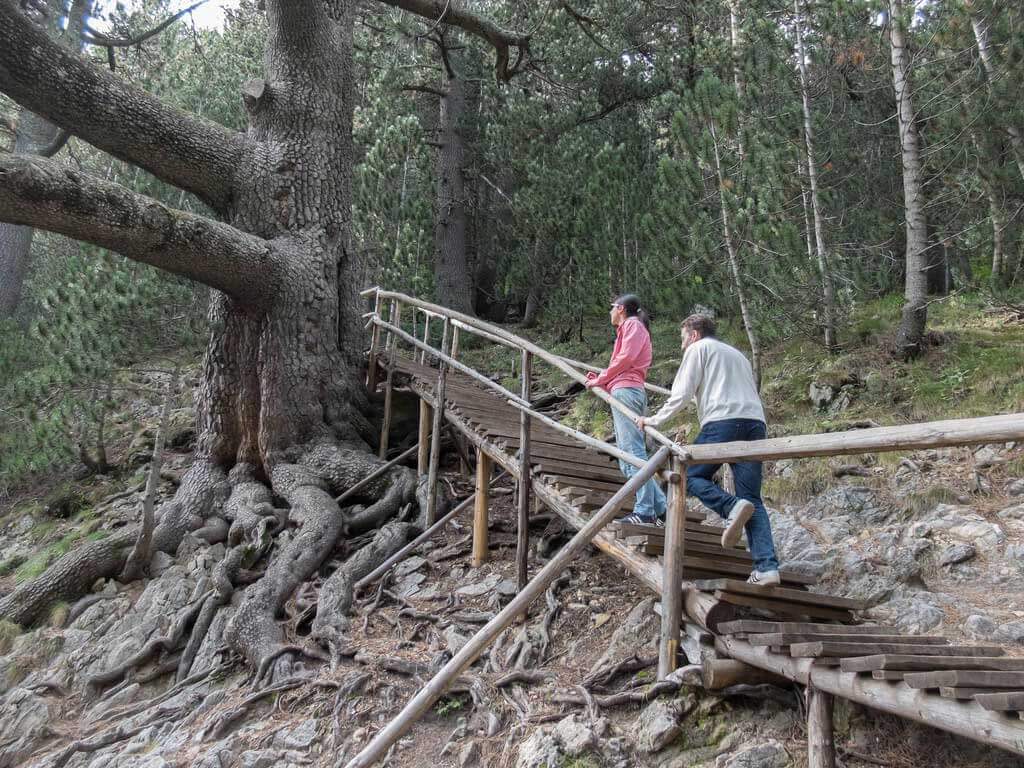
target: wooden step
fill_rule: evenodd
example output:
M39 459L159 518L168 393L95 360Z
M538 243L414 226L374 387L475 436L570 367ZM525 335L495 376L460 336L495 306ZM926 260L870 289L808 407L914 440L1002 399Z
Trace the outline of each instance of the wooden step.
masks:
M811 605L821 608L829 608L849 610L863 610L866 606L865 601L779 587L763 587L736 580L712 580L695 583L696 588L703 591L719 591L733 594L750 596L762 599Z
M982 657L970 656L940 657L929 655L911 655L898 652L844 659L841 665L844 672L872 672L878 670L913 672L944 670L995 670L1024 672L1024 658L1008 657Z
M949 639L939 636L869 634L807 633L767 633L748 636L748 641L751 645L760 646L786 646L803 643L826 642L865 644L934 645L948 645Z
M1024 688L1024 671L951 670L942 670L929 672L909 673L904 676L904 681L909 687L917 689L939 689L943 687L957 687L1012 688ZM1004 696L1007 694L994 694L998 696ZM984 706L983 702L978 702Z
M1009 689L1005 691L997 691L991 688L967 687L940 687L939 691L940 697L959 700L968 700L973 699L980 694L994 695L996 693L1011 693L1015 691Z
M863 634L894 634L898 631L893 628L881 625L853 625L789 622L776 622L757 620L743 619L718 624L717 631L721 635L773 633Z
M1014 691L992 692L976 694L975 699L984 709L991 711L1009 712L1010 711L1024 711L1024 691L1020 689Z
M1005 656L1005 650L997 646L961 646L923 645L888 643L860 644L862 643L818 641L819 642L799 643L790 645L790 655L795 658L837 657L845 658L892 653L903 653L907 655L943 657L981 657L988 658Z
M804 617L815 620L832 620L853 623L853 614L846 610L825 607L814 604L807 604L767 598L761 598L750 595L718 591L713 594L718 601L734 605L752 608L789 617ZM793 592L797 590L787 590Z

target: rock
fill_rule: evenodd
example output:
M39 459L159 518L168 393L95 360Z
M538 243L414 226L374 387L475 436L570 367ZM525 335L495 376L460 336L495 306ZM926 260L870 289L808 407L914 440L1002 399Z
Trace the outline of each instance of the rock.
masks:
M408 574L396 584L396 592L400 597L407 598L415 594L420 590L419 585L425 581L427 577L424 573L414 572Z
M974 543L990 549L1000 545L1005 539L1005 534L999 526L980 519L967 521L959 525L955 525L948 530L949 534L965 541Z
M57 719L59 704L55 698L45 698L22 688L16 688L8 694L0 704L0 733L4 734L0 746L0 766L21 766L34 751L46 740L51 738L49 724ZM51 701L55 707L55 712L50 711Z
M513 580L506 579L501 581L496 585L495 590L497 594L503 597L510 597L515 595L519 592L517 583Z
M459 652L468 641L468 637L460 632L454 625L449 625L444 631L443 635L448 652L453 656Z
M479 744L475 741L470 741L462 746L458 758L458 764L459 768L473 768L480 765L480 749Z
M977 468L986 468L1000 463L1004 463L1005 459L997 450L990 446L984 446L974 453L975 464Z
M70 485L63 485L52 491L43 499L42 503L44 512L51 517L66 519L72 517L88 506L88 500L78 489Z
M275 746L279 746L289 749L304 750L308 750L318 737L316 721L313 717L302 722L301 724L290 730L282 732L276 735L274 741Z
M634 740L639 751L649 754L660 751L675 739L681 731L681 720L695 707L695 700L691 698L674 700L658 699L647 706L639 715L633 726Z
M578 715L571 715L557 722L551 734L564 753L570 757L577 757L587 750L596 746L600 735L596 732L593 724ZM599 721L602 729L607 726L603 719Z
M880 492L868 487L840 485L829 489L811 500L799 510L799 516L815 520L822 520L839 516L849 516L860 525L881 525L897 510L894 506L880 497Z
M590 670L595 671L603 665L616 662L628 656L643 653L652 646L660 629L660 619L653 609L654 597L643 600L634 607L614 632L605 652Z
M987 639L992 637L996 631L996 626L994 622L986 616L975 614L968 617L964 624L964 630L967 635L974 639Z
M809 398L813 406L819 410L825 410L832 401L835 396L835 391L831 385L815 382L811 382L809 389Z
M456 594L471 597L477 597L486 594L494 589L502 579L500 575L496 574L492 574L481 581L463 586L456 589Z
M1017 544L1008 544L1005 549L1004 556L1007 561L1014 563L1020 566L1024 565L1024 543L1019 543Z
M418 570L427 563L426 558L419 556L413 556L400 563L394 570L395 577L401 577Z
M975 557L976 553L976 549L972 544L966 543L962 543L952 545L943 550L939 557L939 561L941 565L946 566L964 562Z
M925 633L942 623L945 616L944 612L931 602L937 597L932 593L922 592L907 596L895 598L873 608L868 611L870 617L884 623L890 623L906 632L916 634Z
M997 516L1002 519L1024 520L1024 504L1020 504L1006 508L996 514Z
M1008 484L1006 491L1010 496L1024 496L1024 477L1013 481Z
M789 756L780 742L771 740L764 743L752 746L747 746L732 754L719 756L715 763L716 768L784 768L791 764Z
M996 635L1000 638L1018 644L1024 644L1024 621L1016 621L1000 625L996 631Z
M515 768L549 768L561 765L563 756L557 742L550 733L542 729L538 729L527 739L521 744Z
M158 550L154 552L150 562L149 570L152 577L158 577L175 564L174 558L166 553Z

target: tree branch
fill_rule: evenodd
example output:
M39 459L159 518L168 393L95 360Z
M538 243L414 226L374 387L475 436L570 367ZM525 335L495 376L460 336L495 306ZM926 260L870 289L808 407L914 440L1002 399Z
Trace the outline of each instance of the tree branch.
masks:
M492 45L497 53L496 74L499 81L505 82L524 69L529 58L530 35L504 29L488 18L465 8L456 0L379 0L385 4L399 8L428 19L440 22L459 28L484 40ZM517 57L514 64L509 65L511 48L517 48Z
M434 95L444 99L447 95L447 92L436 87L424 84L410 84L401 87L399 91L408 92L419 92Z
M230 204L232 181L248 143L245 138L218 125L166 106L158 99L62 48L19 11L16 0L0 0L0 90L29 110L62 127L112 155L143 168L164 181L196 195L220 213Z
M97 31L86 24L84 38L86 42L99 46L112 47L131 47L139 44L157 35L179 19L205 4L209 0L200 0L190 6L172 15L155 27L151 29L128 38L114 38Z
M53 160L17 154L0 154L0 220L55 232L112 250L129 258L208 285L246 304L264 306L271 301L282 272L268 242L221 222L171 208L114 183L98 179Z

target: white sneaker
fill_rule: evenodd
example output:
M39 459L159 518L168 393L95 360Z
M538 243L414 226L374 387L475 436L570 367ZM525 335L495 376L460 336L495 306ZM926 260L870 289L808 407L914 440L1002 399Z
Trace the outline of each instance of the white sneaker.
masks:
M723 548L731 548L738 542L743 532L745 525L750 519L754 512L754 506L749 500L739 499L733 506L729 514L727 525L721 537L721 544Z
M754 570L748 579L747 583L758 586L778 586L781 582L779 570L761 571Z

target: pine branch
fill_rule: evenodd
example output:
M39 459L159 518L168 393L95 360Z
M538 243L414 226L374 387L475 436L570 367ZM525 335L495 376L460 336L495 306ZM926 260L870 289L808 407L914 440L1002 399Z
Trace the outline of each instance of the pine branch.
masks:
M54 160L24 155L0 154L0 220L55 232L107 248L132 259L203 283L250 305L263 306L271 301L281 276L279 265L266 241L209 218L169 208L155 200L108 181L98 179Z
M248 144L245 138L225 128L167 106L158 99L63 48L19 11L16 0L0 0L0 90L29 110L116 157L139 166L164 181L195 194L217 211L224 211L230 202L233 180Z

